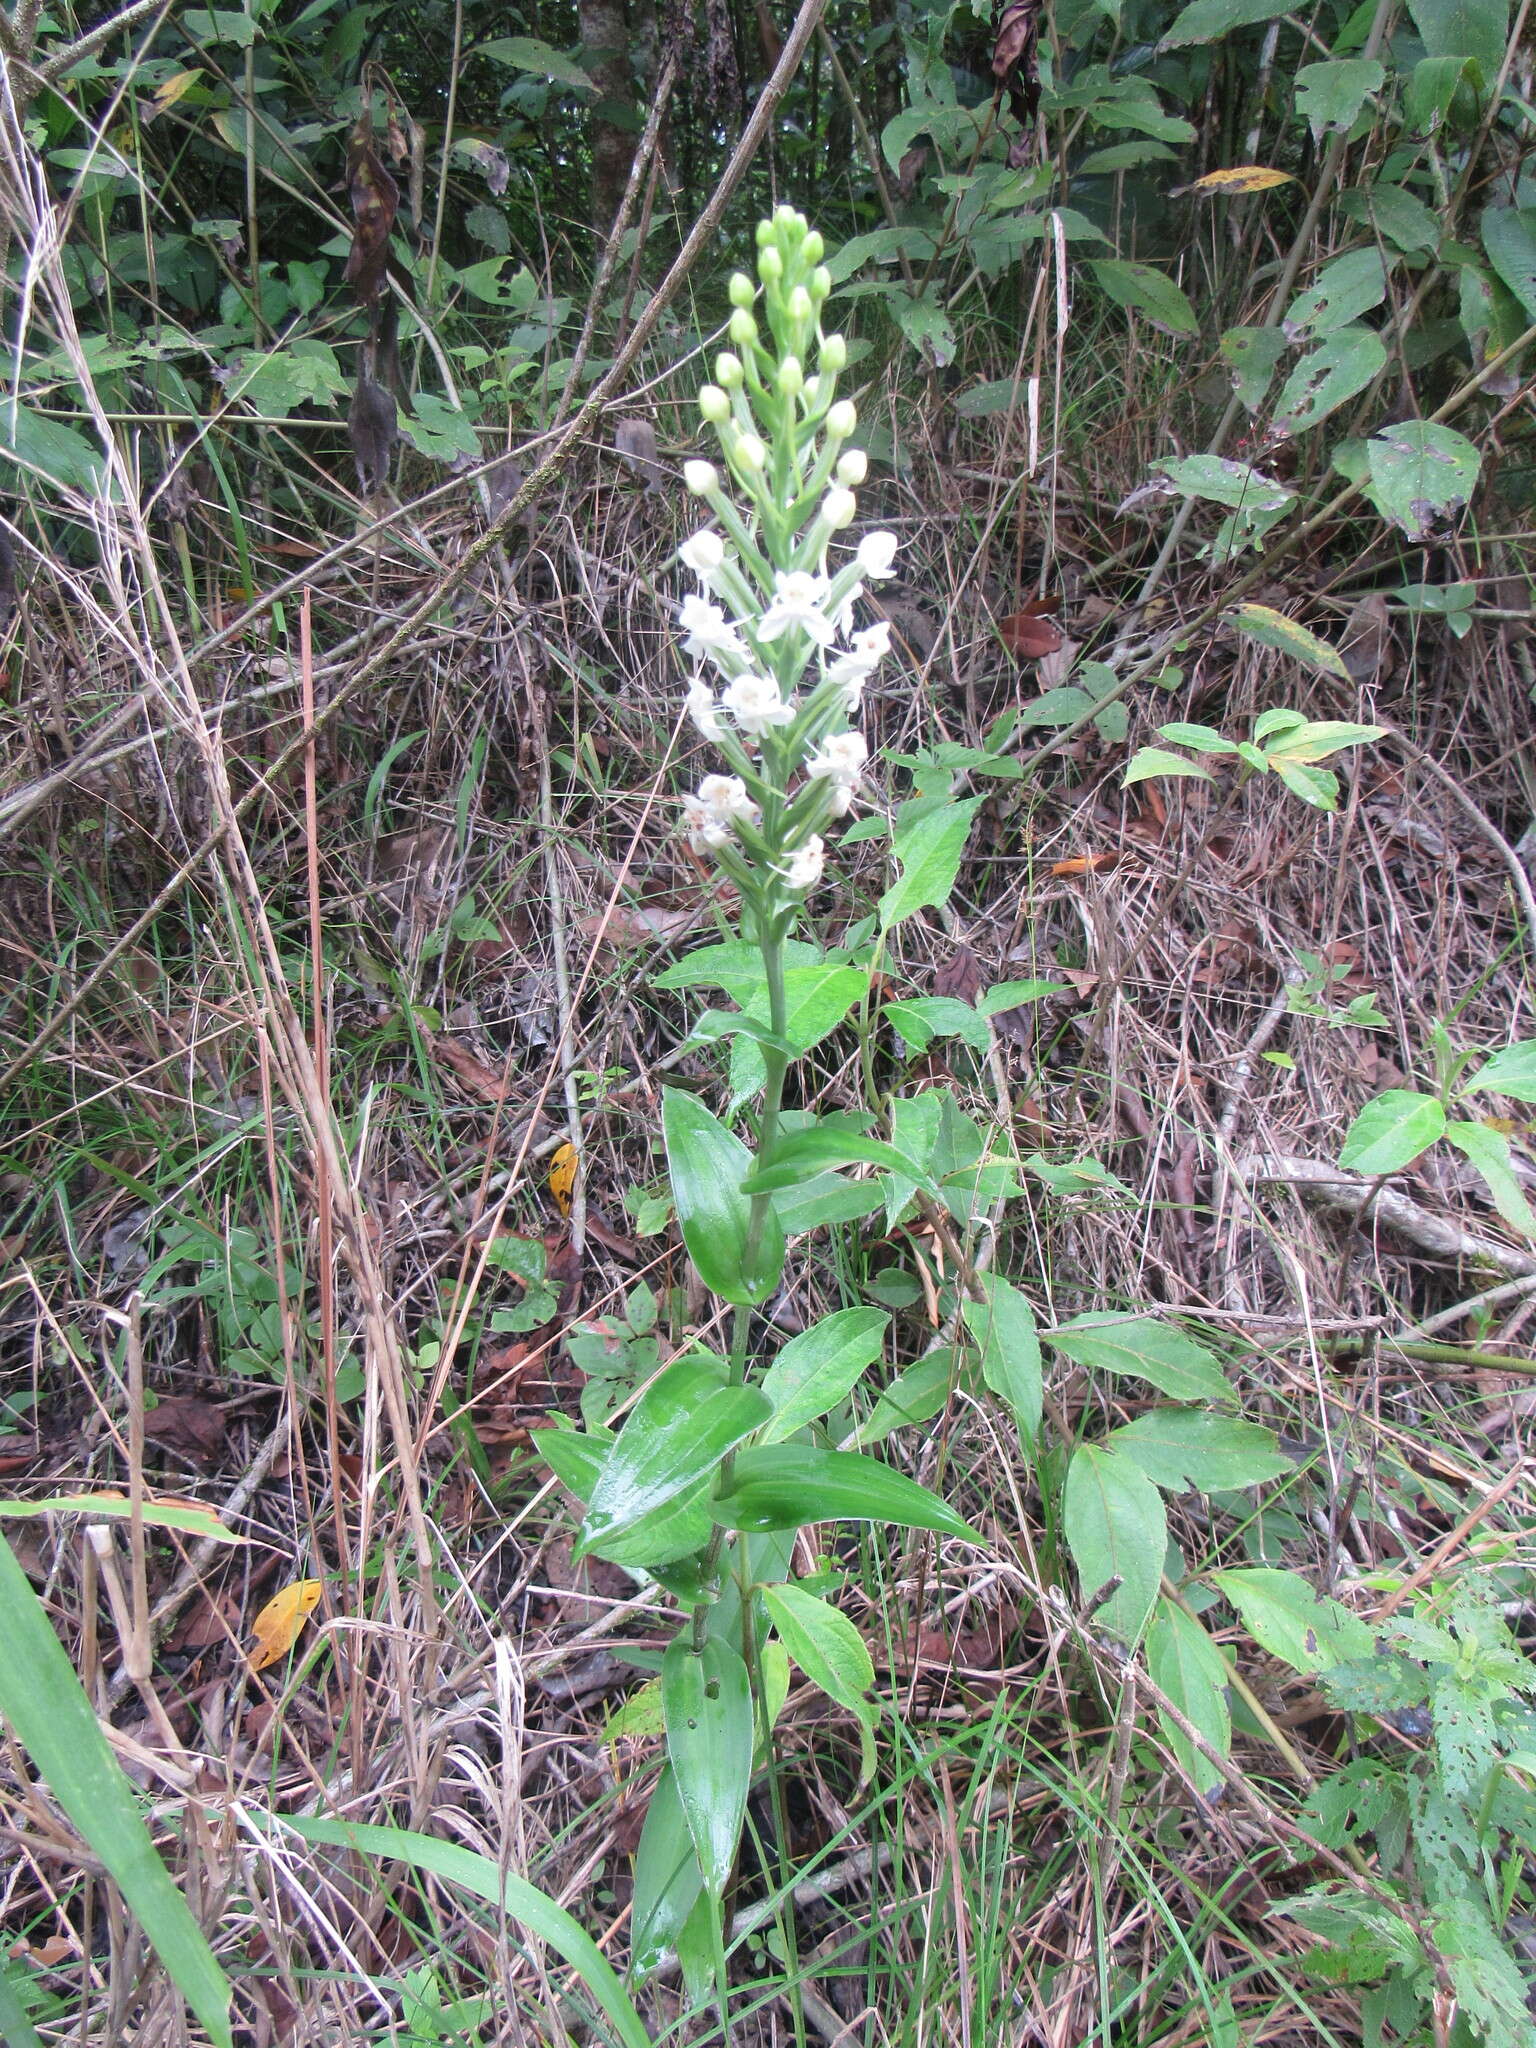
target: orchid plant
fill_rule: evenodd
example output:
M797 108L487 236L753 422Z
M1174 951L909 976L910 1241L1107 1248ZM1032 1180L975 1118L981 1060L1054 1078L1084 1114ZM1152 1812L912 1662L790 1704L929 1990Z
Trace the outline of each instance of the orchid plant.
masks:
M793 1664L856 1719L871 1764L874 1668L860 1632L829 1598L790 1577L797 1530L842 1517L919 1528L980 1542L950 1505L879 1459L830 1446L823 1422L882 1353L888 1317L876 1307L842 1308L784 1343L759 1311L782 1286L787 1231L780 1207L833 1167L866 1160L899 1177L904 1196L934 1185L927 1171L894 1145L864 1134L868 1119L824 1119L785 1109L785 1077L805 1045L791 1000L805 969L793 933L828 861L828 834L860 798L869 754L857 721L867 683L889 651L889 625L860 620L866 587L892 575L898 543L885 531L851 539L867 457L848 445L858 423L854 404L835 394L847 343L821 325L831 287L820 236L787 207L758 229L757 278L732 278L729 341L698 401L724 462L690 461L684 481L711 516L678 553L698 588L680 600L681 649L691 666L685 715L720 760L681 801L687 841L736 885L741 937L690 956L693 981L731 987L742 1008L706 1015L693 1035L702 1043L739 1034L752 1043L757 1081L752 1145L690 1091L666 1091L663 1124L672 1197L686 1249L706 1287L732 1311L724 1356L693 1343L648 1380L616 1429L550 1429L540 1439L551 1467L587 1507L578 1547L640 1572L679 1603L678 1632L661 1660L659 1689L668 1752L636 1854L631 1970L641 1977L674 1954L701 1997L712 1991L727 2027L726 1907L752 1784L763 1773L776 1799L771 1740ZM845 1011L868 994L869 972L833 967Z

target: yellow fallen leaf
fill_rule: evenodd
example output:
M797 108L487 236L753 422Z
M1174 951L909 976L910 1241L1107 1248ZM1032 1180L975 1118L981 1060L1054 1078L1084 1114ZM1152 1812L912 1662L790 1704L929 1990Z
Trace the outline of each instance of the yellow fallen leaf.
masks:
M203 75L200 67L177 72L162 83L142 108L141 117L146 123L151 122L179 100Z
M549 1190L562 1216L568 1217L571 1210L571 1200L579 1165L578 1154L574 1146L567 1142L559 1146L552 1157L548 1180Z
M258 1647L248 1655L248 1667L254 1674L280 1660L291 1651L307 1618L319 1602L323 1589L322 1580L306 1579L286 1585L264 1605L250 1625Z
M1191 194L1201 196L1227 196L1264 191L1295 180L1292 174L1259 165L1247 165L1216 170L1171 193L1171 198Z

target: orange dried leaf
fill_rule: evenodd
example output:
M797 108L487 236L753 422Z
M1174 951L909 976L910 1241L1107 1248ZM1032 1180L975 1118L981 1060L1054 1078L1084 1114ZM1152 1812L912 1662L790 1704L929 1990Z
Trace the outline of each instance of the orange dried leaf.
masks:
M571 1209L571 1199L578 1172L579 1160L576 1148L567 1141L558 1147L552 1157L548 1180L549 1190L562 1216L569 1216Z
M254 1618L250 1628L258 1647L248 1655L249 1668L254 1674L279 1661L291 1651L308 1617L319 1602L324 1584L316 1578L291 1582L270 1599Z

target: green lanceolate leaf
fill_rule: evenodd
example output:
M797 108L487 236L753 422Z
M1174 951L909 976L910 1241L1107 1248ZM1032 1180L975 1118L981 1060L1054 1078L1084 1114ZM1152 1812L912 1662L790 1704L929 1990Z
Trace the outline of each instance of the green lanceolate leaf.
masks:
M678 1090L663 1090L663 1129L670 1175L680 1227L690 1257L709 1291L737 1306L758 1306L778 1282L784 1258L784 1236L769 1205L756 1246L750 1247L751 1201L740 1189L754 1162L751 1152L696 1097Z
M708 1506L708 1480L702 1479L620 1532L592 1543L592 1553L624 1567L656 1570L699 1552L708 1541L714 1522ZM616 1439L607 1430L588 1434L557 1426L538 1431L533 1443L560 1480L584 1504L589 1501Z
M898 812L893 851L902 871L899 880L882 896L879 906L880 927L884 933L922 909L943 905L953 887L975 814L985 798L975 797L921 812L911 824L904 824Z
M705 1895L704 1881L675 1775L670 1763L661 1772L652 1795L635 1854L631 1920L631 1973L643 1982L679 1944L689 1919Z
M1130 1459L1092 1444L1078 1448L1069 1464L1064 1494L1064 1527L1085 1607L1092 1606L1091 1623L1132 1645L1140 1638L1157 1596L1167 1549L1166 1515L1159 1492Z
M756 1168L742 1185L747 1196L796 1187L825 1169L857 1162L871 1163L913 1179L931 1192L935 1186L912 1160L890 1144L844 1129L810 1128L785 1134L775 1145L771 1157Z
M763 1587L760 1594L764 1608L792 1660L816 1686L867 1725L872 1725L875 1710L867 1696L876 1680L869 1650L851 1621L835 1607L793 1584Z
M52 1794L115 1883L131 1913L185 1999L217 2048L231 2048L230 1986L185 1898L158 1854L141 1817L135 1794L107 1743L79 1679L8 1543L0 1538L0 1632L5 1648L0 1660L0 1715L8 1722Z
M1204 1409L1159 1407L1152 1409L1109 1435L1108 1447L1132 1459L1153 1483L1175 1492L1191 1486L1205 1492L1231 1491L1260 1484L1294 1470L1271 1429Z
M662 1660L662 1696L669 1758L707 1892L718 1901L730 1879L742 1827L750 1784L754 1746L753 1702L746 1667L740 1655L726 1643L710 1638L696 1652L686 1634L674 1638Z
M1342 656L1314 633L1272 608L1256 604L1242 604L1232 615L1234 625L1244 634L1317 670L1344 677L1347 673Z
M1089 267L1103 291L1121 307L1141 313L1154 326L1173 336L1189 336L1199 332L1198 318L1184 291L1162 271L1146 263L1115 260L1090 261Z
M1144 1642L1148 1669L1155 1684L1219 1755L1231 1756L1231 1718L1225 1689L1230 1675L1223 1656L1202 1626L1170 1600L1159 1599ZM1183 1771L1202 1795L1222 1782L1222 1773L1165 1714L1159 1714L1165 1737Z
M926 1529L979 1544L984 1540L945 1502L908 1477L867 1456L792 1445L743 1450L736 1459L730 1487L715 1495L713 1510L717 1521L727 1528L751 1531L789 1530L822 1520L855 1519Z
M1364 1106L1352 1125L1340 1153L1340 1166L1371 1176L1397 1172L1412 1162L1446 1132L1446 1115L1439 1099L1413 1090L1387 1090Z
M399 1861L447 1880L529 1928L574 1969L612 2025L624 2048L648 2048L649 2034L609 1963L579 1923L565 1910L531 1884L507 1872L492 1859L458 1844L395 1827L355 1824L324 1818L279 1816L277 1823L308 1841L332 1845L367 1855Z
M1038 1438L1043 1406L1041 1351L1033 1311L1027 1298L1007 1280L990 1273L982 1277L985 1302L966 1301L963 1306L964 1322L978 1346L984 1383L1011 1409L1026 1445L1032 1447Z
M1174 1326L1154 1319L1111 1312L1096 1312L1078 1317L1057 1329L1043 1333L1045 1343L1088 1368L1143 1378L1172 1398L1189 1401L1234 1399L1233 1391L1214 1355Z
M1375 1643L1371 1629L1336 1600L1319 1596L1303 1577L1289 1570L1257 1568L1213 1572L1211 1579L1238 1613L1245 1627L1262 1647L1303 1675L1310 1675L1339 1663L1371 1657Z
M1515 1042L1492 1055L1468 1086L1472 1089L1493 1091L1524 1102L1536 1103L1536 1039Z
M891 1317L877 1308L855 1307L832 1313L785 1345L763 1375L759 1386L772 1405L773 1414L760 1439L765 1445L782 1442L844 1400L871 1364L881 1355Z
M1449 1142L1462 1152L1482 1177L1503 1220L1523 1235L1536 1237L1536 1217L1514 1172L1509 1142L1503 1133L1485 1124L1468 1121L1456 1121L1447 1124L1445 1135Z
M713 1471L725 1454L770 1418L772 1405L757 1388L720 1386L714 1360L688 1356L667 1367L638 1400L607 1456L593 1488L576 1553L580 1557L629 1530L644 1517L662 1508Z

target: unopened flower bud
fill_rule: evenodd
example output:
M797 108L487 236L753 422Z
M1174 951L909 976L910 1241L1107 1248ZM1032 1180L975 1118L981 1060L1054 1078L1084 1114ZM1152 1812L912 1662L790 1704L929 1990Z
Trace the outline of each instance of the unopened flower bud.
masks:
M756 289L750 277L740 271L731 276L728 287L728 296L732 306L741 309L750 309L756 296Z
M707 384L699 388L698 401L701 414L707 422L717 426L724 424L731 416L730 402L726 392L717 385Z
M829 530L838 531L851 524L856 514L856 501L852 490L838 486L828 491L822 503L821 516Z
M790 292L787 303L787 309L790 319L798 323L809 323L814 316L814 308L809 294L803 285L797 285Z
M849 488L856 488L865 482L868 471L868 458L862 449L847 450L839 459L835 471L838 482Z
M691 494L705 496L719 489L719 475L714 465L704 460L690 460L684 463L683 474L686 487Z
M758 325L750 311L739 307L732 313L728 328L729 339L739 347L749 347L757 340Z
M771 220L759 220L756 225L755 234L756 245L761 250L765 248L774 240L775 226Z
M841 400L830 406L826 419L826 429L829 436L838 441L846 439L853 433L857 425L857 410L850 400Z
M819 231L811 228L805 235L802 245L802 253L805 261L813 265L820 264L825 252L825 242Z
M783 396L793 396L799 393L803 388L805 380L801 364L796 356L791 355L785 357L780 364L777 374L777 388Z
M784 234L803 234L806 224L802 215L791 205L786 202L779 205L774 214L772 224L774 228Z
M781 283L784 273L783 259L779 249L771 244L760 251L758 262L759 275L765 284Z
M736 441L732 452L737 465L750 472L757 472L764 468L767 458L767 452L763 442L754 434L742 433Z
M717 357L715 368L717 383L727 392L741 385L744 380L743 366L739 358L731 352L721 352Z
M809 292L814 302L820 306L831 293L833 282L830 271L824 264L818 266L813 272L808 285Z
M843 336L836 333L823 337L820 350L820 367L825 371L836 374L847 366L847 345Z

